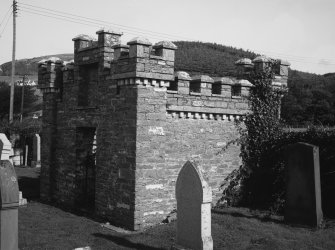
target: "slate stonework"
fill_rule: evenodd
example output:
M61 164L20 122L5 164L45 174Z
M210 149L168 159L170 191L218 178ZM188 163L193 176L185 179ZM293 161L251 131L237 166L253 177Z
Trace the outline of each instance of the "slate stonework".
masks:
M98 41L82 35L74 38L74 62L63 62L56 58L41 61L39 65L39 85L43 92L43 130L41 138L41 197L46 200L52 200L72 208L88 211L119 225L136 230L162 221L176 207L175 194L175 183L179 170L189 160L198 160L205 170L213 193L213 203L217 201L220 195L219 187L226 176L241 164L239 146L233 145L222 154L217 153L230 141L237 138L238 134L233 122L242 117L250 110L246 98L252 85L248 81L238 78L212 78L208 76L191 77L185 72L174 72L174 54L177 47L170 42L160 42L154 45L144 38L133 39L126 45L120 45L120 33L102 30L97 32ZM238 87L237 96L232 96L232 87ZM285 83L287 76L283 75L279 80Z

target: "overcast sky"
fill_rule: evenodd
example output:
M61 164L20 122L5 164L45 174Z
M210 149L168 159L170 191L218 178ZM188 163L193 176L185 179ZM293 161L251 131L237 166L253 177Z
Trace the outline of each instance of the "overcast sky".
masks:
M96 31L104 26L111 29L124 32L121 42L125 43L136 36L145 36L154 43L161 40L194 40L208 42L212 42L249 50L276 58L286 59L291 62L291 68L319 74L335 72L335 0L168 0L120 0L116 1L108 0L97 0L93 1L75 0L20 0L17 22L17 47L16 58L20 59L52 54L73 52L73 43L71 39L79 34L86 34L94 36ZM12 18L9 18L6 28L6 14L12 4L12 0L0 0L0 7L0 54L0 64L11 60L12 54ZM65 21L66 16L71 17L73 22ZM92 19L84 19L77 16L81 16Z

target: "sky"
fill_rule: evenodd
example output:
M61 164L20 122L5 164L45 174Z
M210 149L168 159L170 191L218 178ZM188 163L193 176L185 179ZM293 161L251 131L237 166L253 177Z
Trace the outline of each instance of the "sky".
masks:
M145 36L153 43L163 40L185 40L211 42L241 48L272 57L288 60L291 64L291 68L303 71L320 74L335 72L335 0L168 0L97 0L93 1L75 0L18 0L16 59L30 58L39 56L73 52L73 45L72 38L79 34L85 34L96 36L95 32L103 27L109 29L123 32L122 43L126 44L131 39L138 36ZM12 0L0 0L0 64L10 61L12 57L12 17L6 14L12 4Z

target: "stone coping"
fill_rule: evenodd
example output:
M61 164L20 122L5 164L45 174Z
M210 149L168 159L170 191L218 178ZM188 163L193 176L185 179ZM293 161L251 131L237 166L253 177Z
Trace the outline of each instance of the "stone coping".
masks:
M179 80L180 78L180 80L184 80L191 81L192 79L188 73L184 71L178 71L174 73L175 77Z
M151 46L152 44L147 38L143 37L136 37L132 39L128 42L127 41L127 45L134 45L138 44L140 45Z
M71 40L74 41L78 40L89 41L94 41L98 40L93 37L85 34L80 34L76 36Z
M249 111L248 109L244 110L231 109L221 108L213 108L201 107L187 106L167 105L167 111L170 112L200 112L204 113L221 114L240 115L244 115Z
M153 46L154 49L158 49L165 48L173 50L177 50L177 46L173 43L169 41L161 41L157 43Z
M115 80L119 79L134 78L155 79L158 79L166 81L172 81L174 80L174 76L169 74L154 73L144 72L138 72L132 71L134 72L129 72L125 73L115 74L111 76L111 79Z
M238 60L235 62L235 65L250 65L252 66L253 64L251 60L252 59L247 58L243 58Z
M210 76L206 75L197 75L191 78L193 79L190 81L195 82L203 82L210 83L214 83L213 77L212 79Z
M231 77L218 77L214 78L214 84L229 85L239 85L243 87L253 87L254 85L247 80L245 79L238 79Z

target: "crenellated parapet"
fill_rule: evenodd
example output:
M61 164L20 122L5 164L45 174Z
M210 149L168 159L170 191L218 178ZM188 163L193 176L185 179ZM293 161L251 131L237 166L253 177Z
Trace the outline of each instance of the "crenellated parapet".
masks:
M38 62L38 86L44 94L49 93L57 93L61 97L63 89L63 84L73 80L74 60L68 61L64 61L56 57L50 57L52 58L45 59Z
M226 77L212 78L207 75L202 75L190 77L188 73L181 71L175 72L175 80L167 90L167 114L173 118L196 119L232 121L236 119L239 119L249 111L248 102L246 98L249 94L249 90L253 85L248 81L235 78Z
M116 45L113 47L115 56L111 66L111 78L119 83L124 79L127 82L135 83L141 81L141 79L146 79L145 82L150 81L155 85L155 82L164 81L168 82L174 80L174 63L175 51L177 48L173 43L165 41L157 43L153 46L146 38L137 37L128 42L127 45Z

